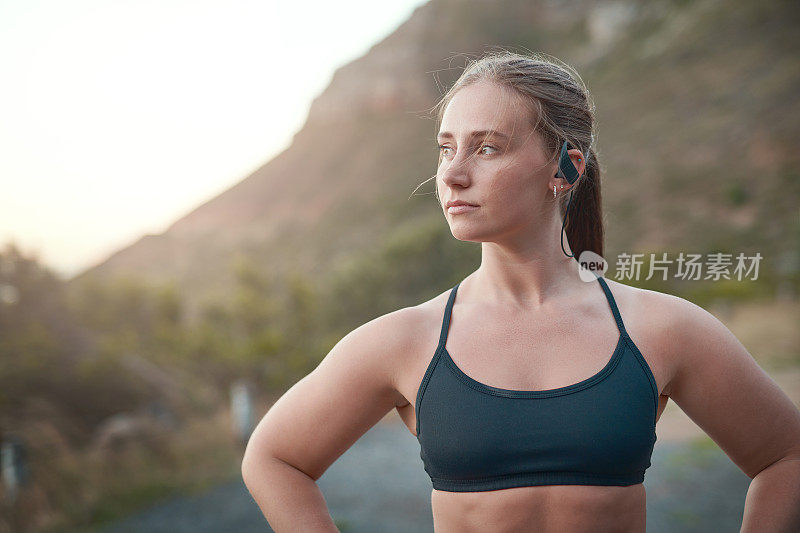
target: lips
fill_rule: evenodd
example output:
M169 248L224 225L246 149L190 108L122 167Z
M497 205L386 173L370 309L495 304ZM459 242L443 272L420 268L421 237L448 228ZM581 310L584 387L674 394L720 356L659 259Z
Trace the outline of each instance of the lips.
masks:
M466 213L477 210L479 206L463 203L459 204L453 205L447 208L447 212L452 215L463 214L461 213Z
M447 208L453 207L454 206L468 206L477 207L477 205L476 204L472 204L459 200L454 200L456 201L451 201L447 202L446 207Z

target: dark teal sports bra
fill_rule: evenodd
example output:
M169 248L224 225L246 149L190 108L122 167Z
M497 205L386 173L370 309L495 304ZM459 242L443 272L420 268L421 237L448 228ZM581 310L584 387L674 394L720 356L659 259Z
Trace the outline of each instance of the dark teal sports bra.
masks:
M420 444L420 457L435 489L454 492L485 491L533 485L611 485L626 486L643 482L657 437L655 432L658 403L658 391L651 369L626 331L613 296L605 280L598 276L598 280L607 298L620 333L616 348L604 368L591 377L566 387L535 391L509 390L483 384L468 376L457 367L445 348L453 304L459 284L452 288L445 310L439 344L421 382L415 404L417 437Z

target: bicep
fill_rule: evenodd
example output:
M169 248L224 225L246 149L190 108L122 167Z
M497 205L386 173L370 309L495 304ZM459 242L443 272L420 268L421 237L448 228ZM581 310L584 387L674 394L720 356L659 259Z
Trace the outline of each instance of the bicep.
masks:
M678 369L673 380L670 396L683 411L714 440L739 468L751 478L766 467L789 454L800 454L800 412L790 399L759 365L742 344L717 318L695 304L681 300L680 316L673 325L670 338L674 339L673 353L678 363Z
M390 313L361 326L340 340L313 371L297 382L273 404L254 430L247 447L246 459L257 461L276 458L297 468L315 480L322 476L329 466L371 427L395 406L399 395L394 386L394 372L395 350L400 341L398 329L391 327L398 317Z

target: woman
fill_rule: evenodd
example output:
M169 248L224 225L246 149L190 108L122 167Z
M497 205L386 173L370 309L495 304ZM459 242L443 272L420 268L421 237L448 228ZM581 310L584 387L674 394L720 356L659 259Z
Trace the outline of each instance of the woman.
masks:
M700 307L676 297L591 276L589 282L576 260L585 249L603 256L600 170L593 144L593 105L579 77L557 61L502 52L488 55L472 63L439 103L439 160L435 190L454 238L482 243L481 266L453 288L422 304L388 313L353 330L336 345L315 370L291 387L269 410L251 436L242 465L244 481L275 531L337 531L316 481L337 458L391 409L396 409L421 446L421 457L433 484L432 505L435 531L644 531L646 510L643 480L656 438L655 424L670 397L753 479L746 500L742 531L800 531L800 412L723 324ZM567 215L566 240L561 231Z

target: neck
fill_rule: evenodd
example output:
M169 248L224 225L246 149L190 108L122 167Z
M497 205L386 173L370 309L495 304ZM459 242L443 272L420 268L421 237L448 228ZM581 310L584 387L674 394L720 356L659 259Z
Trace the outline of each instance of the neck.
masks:
M547 231L536 231L536 237L523 239L524 245L510 245L508 241L482 242L481 266L470 276L471 289L483 302L530 308L539 307L549 301L567 296L585 287L579 275L580 268L576 258L565 256L557 239L552 239L553 235L561 236L561 220L547 225ZM564 235L564 247L568 254L572 252Z

